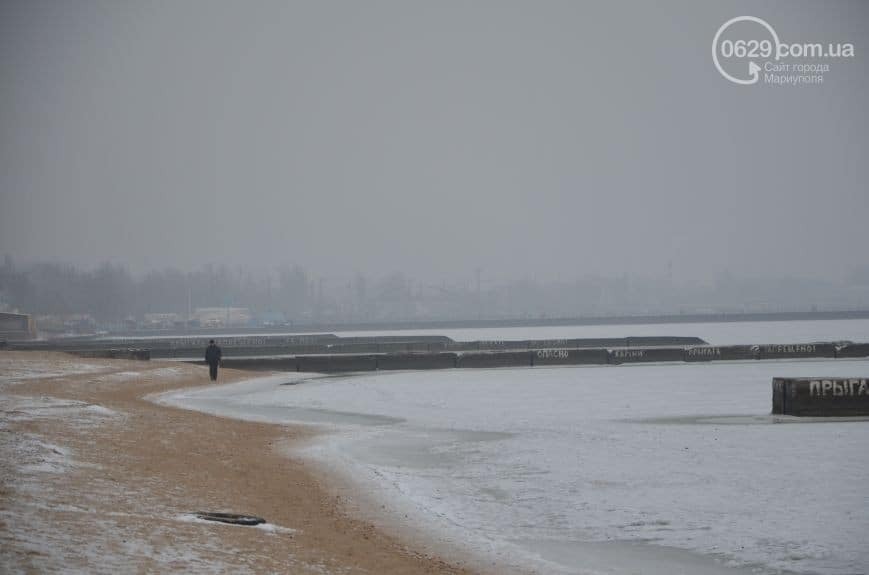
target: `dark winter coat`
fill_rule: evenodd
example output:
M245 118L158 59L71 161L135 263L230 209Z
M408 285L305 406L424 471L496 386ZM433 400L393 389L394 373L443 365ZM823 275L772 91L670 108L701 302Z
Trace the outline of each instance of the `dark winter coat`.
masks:
M207 348L205 354L205 360L208 364L212 365L217 364L220 362L222 355L222 351L220 347L215 344L210 344Z

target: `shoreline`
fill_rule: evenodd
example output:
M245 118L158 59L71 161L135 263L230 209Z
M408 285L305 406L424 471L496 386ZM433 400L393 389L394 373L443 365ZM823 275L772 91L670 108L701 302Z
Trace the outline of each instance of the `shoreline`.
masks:
M479 536L467 528L450 524L449 520L430 509L421 507L382 477L339 447L348 435L355 435L345 425L363 425L362 433L389 422L341 421L347 412L320 413L322 431L314 434L305 443L291 442L279 448L288 457L302 457L320 471L322 480L332 494L339 494L349 514L363 519L387 534L410 542L413 547L436 556L461 557L463 564L481 572L492 570L498 573L533 573L638 572L661 575L673 572L690 572L708 575L749 575L756 572L754 565L740 566L728 564L720 558L685 549L663 545L650 546L636 540L581 541L567 540L495 540ZM231 400L235 396L268 391L274 388L275 380L290 380L294 384L323 377L309 374L287 373L261 377L227 386L208 395L208 388L202 390L207 397L196 397L200 393L170 392L149 399L181 408L232 418L265 421L271 417L258 402L247 406ZM355 375L343 375L337 378L347 380ZM281 416L296 417L301 414Z
M0 400L9 418L4 422L0 514L1 565L9 572L51 571L73 569L107 573L123 569L170 571L244 570L258 572L474 573L463 560L434 555L351 514L340 495L334 495L316 470L304 460L280 453L275 446L300 445L316 433L304 425L278 425L237 420L151 403L145 396L209 385L205 368L166 362L80 359L57 353L0 351ZM199 510L239 512L265 517L271 531L189 521L189 514ZM250 373L222 370L220 384L249 380ZM52 453L63 459L55 466Z
M213 417L260 423L271 426L298 426L308 432L304 439L290 439L274 444L273 451L281 457L305 461L330 498L340 500L340 507L349 516L370 523L379 531L402 542L426 557L447 557L476 573L517 573L558 572L557 566L524 559L509 551L498 553L494 549L484 552L465 541L461 541L444 525L432 526L432 519L407 500L388 497L389 489L371 477L366 476L352 461L330 457L322 449L336 433L340 434L343 423L325 422L307 422L294 419L288 423L273 421L259 413L236 411L219 407L213 400L206 405L197 401L196 395L216 389L212 385L166 391L147 395L143 399L169 408L200 413ZM220 386L227 393L249 387L266 386L281 380L293 385L316 379L354 377L345 373L339 376L308 373L278 372L225 383Z

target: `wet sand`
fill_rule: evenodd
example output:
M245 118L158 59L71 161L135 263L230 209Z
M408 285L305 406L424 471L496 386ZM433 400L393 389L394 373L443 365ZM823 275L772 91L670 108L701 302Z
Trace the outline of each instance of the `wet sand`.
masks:
M159 405L143 399L150 394L209 384L206 367L164 362L82 359L59 353L0 351L0 560L0 572L90 571L105 572L129 571L347 573L470 573L468 566L456 557L449 560L420 551L426 546L400 539L351 514L349 505L308 462L285 454L285 444L303 442L313 437L311 428L239 421ZM198 510L234 512L261 516L269 522L263 527L239 527L194 520L190 514ZM249 373L221 370L221 384L251 378Z

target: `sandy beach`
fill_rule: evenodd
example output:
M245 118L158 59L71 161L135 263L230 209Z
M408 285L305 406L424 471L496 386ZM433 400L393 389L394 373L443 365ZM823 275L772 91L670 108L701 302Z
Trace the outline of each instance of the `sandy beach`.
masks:
M446 561L351 515L340 493L329 490L320 471L278 449L288 442L302 442L312 436L309 428L237 421L159 405L143 399L150 394L209 384L206 367L175 363L85 359L58 353L1 351L0 360L0 572L13 573L76 571L109 573L126 572L455 573L471 572L460 560ZM196 520L195 511L228 511L265 517L267 524L256 527L240 527ZM249 378L251 374L222 370L220 382L227 383Z

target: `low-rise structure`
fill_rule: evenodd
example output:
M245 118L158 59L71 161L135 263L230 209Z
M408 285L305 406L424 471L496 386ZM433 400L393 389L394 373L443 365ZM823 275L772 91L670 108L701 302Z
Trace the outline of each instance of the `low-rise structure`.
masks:
M238 327L247 326L251 324L253 316L248 308L232 307L211 307L207 308L197 308L192 316L197 320L202 327L210 328L231 327Z
M31 315L18 313L4 312L0 312L0 341L16 341L36 338L36 327Z

